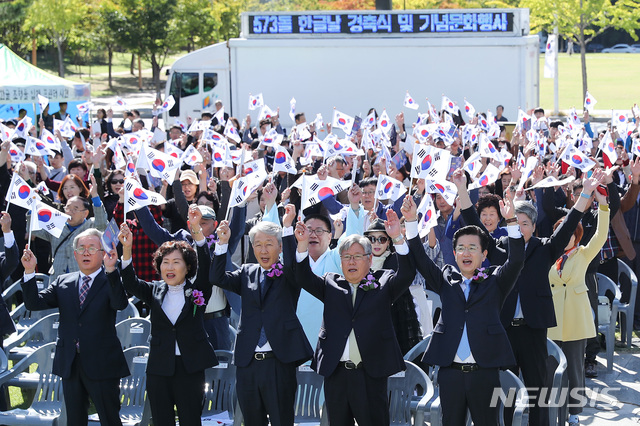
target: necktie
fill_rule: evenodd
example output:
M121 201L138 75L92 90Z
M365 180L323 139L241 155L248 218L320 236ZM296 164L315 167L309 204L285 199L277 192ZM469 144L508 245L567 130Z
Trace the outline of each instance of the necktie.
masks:
M79 298L80 307L82 308L88 292L90 288L89 283L92 279L88 276L83 276L82 280L83 280L82 284L80 289Z
M264 346L267 342L268 341L264 327L265 326L261 326L260 334L258 342L258 347L260 347ZM264 290L266 279L266 271L263 271L261 275L260 285L260 289L261 299L264 295Z
M362 361L355 335L353 327L349 335L349 358L354 364L358 365ZM357 285L351 285L352 303L355 304L356 297L357 291Z
M459 346L457 350L457 356L463 361L471 355L471 352L467 332L467 326L465 321L463 332ZM466 300L468 299L470 290L471 284L472 283L468 282L464 291L464 295Z

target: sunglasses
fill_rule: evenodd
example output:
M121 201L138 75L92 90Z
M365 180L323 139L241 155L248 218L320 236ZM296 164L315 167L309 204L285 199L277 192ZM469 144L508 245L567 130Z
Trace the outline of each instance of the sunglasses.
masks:
M113 184L122 184L124 183L124 179L115 179L110 182Z
M380 244L384 244L388 242L389 240L389 238L385 236L376 237L372 236L367 236L371 243L374 243L379 242Z

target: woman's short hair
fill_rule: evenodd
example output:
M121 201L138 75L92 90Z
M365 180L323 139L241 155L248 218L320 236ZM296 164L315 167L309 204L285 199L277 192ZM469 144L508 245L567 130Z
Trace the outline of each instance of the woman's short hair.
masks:
M158 248L154 254L153 261L154 268L160 276L160 266L165 256L175 251L180 252L187 268L186 278L190 278L196 275L198 263L196 251L192 246L185 241L167 241Z
M64 194L63 188L66 183L71 180L77 185L80 190L80 196L84 198L90 198L90 193L88 189L85 185L82 179L72 174L67 174L62 180L59 187L57 193L60 200L63 205L68 201Z
M269 222L260 222L251 228L249 234L250 242L253 244L255 237L258 232L264 233L264 234L276 237L279 244L283 243L282 242L282 227L276 224Z
M499 217L502 218L499 201L502 199L497 195L489 193L480 197L479 198L476 204L476 210L479 216L483 209L485 209L490 207L494 207L497 212Z

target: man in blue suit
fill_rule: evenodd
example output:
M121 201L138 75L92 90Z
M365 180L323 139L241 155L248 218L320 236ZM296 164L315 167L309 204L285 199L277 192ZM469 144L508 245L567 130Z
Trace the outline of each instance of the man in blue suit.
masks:
M486 257L489 240L488 234L475 225L463 227L454 233L453 244L458 271L451 265L446 265L441 271L426 254L419 240L411 237L417 233L417 208L412 199L408 198L409 208L405 215L410 248L419 272L424 276L427 286L440 295L442 303L442 313L422 361L427 364L441 366L438 378L443 416L443 425L464 426L468 408L475 425L497 425L497 410L490 402L495 389L500 388L499 369L513 364L515 360L506 332L500 321L500 310L507 296L513 287L524 264L524 240L519 230L512 200L501 201L501 213L506 220L509 237L509 255L502 267L481 269L482 263Z
M115 328L116 312L127 307L127 297L123 287L110 284L102 267L103 257L108 261L114 261L109 254L103 255L101 240L102 233L95 229L87 229L74 238L73 245L75 258L81 271L61 275L45 289L38 292L35 277L36 258L29 248L25 249L21 260L25 271L21 284L26 308L30 310L60 309L60 321L52 373L61 376L69 426L88 425L89 396L93 402L99 415L102 425L121 425L119 414L120 405L119 381L130 374Z

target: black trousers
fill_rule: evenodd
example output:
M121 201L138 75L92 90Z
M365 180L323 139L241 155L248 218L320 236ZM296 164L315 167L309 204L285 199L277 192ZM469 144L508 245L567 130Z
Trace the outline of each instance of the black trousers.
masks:
M187 373L181 356L175 356L175 373L171 376L163 376L147 373L147 393L149 400L153 422L154 426L176 426L174 404L177 408L177 412L180 424L185 426L200 425L204 398L205 375L203 370L193 373Z
M70 378L63 378L62 382L65 401L65 405L67 412L67 424L70 426L86 426L88 422L89 396L93 402L100 419L101 425L122 425L119 414L120 406L119 378L108 379L104 380L95 380L88 378L84 370L80 361L80 354L77 354L72 365Z
M524 383L528 390L531 404L529 416L529 426L549 426L549 416L547 404L539 405L539 394L548 395L548 391L541 392L547 385L548 380L547 375L547 360L548 356L547 345L547 329L534 329L526 325L522 325L517 327L510 326L506 329L516 360L517 366L509 368L517 377L521 371Z
M329 423L333 426L354 426L354 419L359 425L386 426L390 425L387 390L387 377L379 378L374 378L367 374L363 368L348 370L339 364L334 372L324 379L325 394Z
M491 404L495 389L500 389L499 372L497 368L480 369L472 372L463 372L457 369L449 367L439 369L438 379L443 417L443 425L452 426L462 426L466 425L467 408L475 426L492 426L498 424L497 406Z
M596 274L595 272L587 272L585 276L585 283L588 289L588 297L591 308L595 315L594 319L596 332L596 336L592 338L587 339L585 353L585 361L595 363L597 354L600 352L601 347L599 338L597 333L598 327L598 290Z
M238 400L244 419L244 426L265 426L270 422L271 426L291 426L294 422L294 403L297 386L296 373L296 367L293 363L285 364L273 357L259 361L254 359L247 367L237 367L236 374L236 387Z

